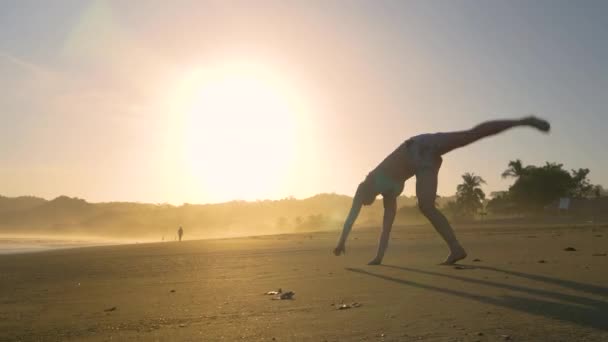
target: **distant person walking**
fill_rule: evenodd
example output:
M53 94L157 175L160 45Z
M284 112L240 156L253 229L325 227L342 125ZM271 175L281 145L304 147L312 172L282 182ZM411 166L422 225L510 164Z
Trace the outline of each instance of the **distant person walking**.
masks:
M178 238L181 243L182 240L183 232L183 228L180 226L177 233L178 233Z
M442 163L442 155L486 137L498 134L508 129L519 126L526 126L533 127L543 132L549 132L550 124L544 120L531 116L520 119L491 121L480 124L468 130L463 131L417 135L408 139L389 155L373 170L368 174L364 181L359 184L337 245L333 252L337 256L344 253L347 239L353 225L363 205L371 205L380 193L383 197L384 213L383 224L377 254L368 264L373 265L381 264L388 245L389 238L396 212L397 198L403 191L405 181L415 175L416 179L416 193L420 210L447 244L450 253L442 264L450 265L465 258L467 254L457 239L446 217L436 208L435 203L438 181L438 173Z

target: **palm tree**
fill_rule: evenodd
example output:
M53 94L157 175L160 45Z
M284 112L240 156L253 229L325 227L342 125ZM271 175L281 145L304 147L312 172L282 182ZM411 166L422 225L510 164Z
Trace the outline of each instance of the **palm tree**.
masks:
M481 185L487 183L479 176L468 172L462 175L463 183L457 186L456 202L460 208L462 213L468 216L472 216L483 207L483 202L485 199L485 194L480 187Z
M584 198L594 193L597 195L597 191L591 183L587 177L591 170L584 168L580 168L577 170L571 170L571 176L573 184L572 195L576 198Z
M593 193L596 198L602 197L602 196L604 192L604 187L603 189L602 185L597 185L593 186Z
M519 159L514 160L516 161L510 161L508 164L508 168L502 174L502 178L509 178L507 177L519 178L526 173L527 167L524 167L521 160Z

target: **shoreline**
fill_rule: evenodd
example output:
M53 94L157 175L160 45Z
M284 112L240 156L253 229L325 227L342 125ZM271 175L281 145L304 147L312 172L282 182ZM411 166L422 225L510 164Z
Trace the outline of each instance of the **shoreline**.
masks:
M176 242L178 240L155 240L148 238L131 238L125 239L101 237L65 236L42 235L31 234L13 235L0 233L0 256L48 252L69 249L110 246L156 244ZM481 221L473 223L456 223L454 227L457 234L474 232L496 234L510 234L524 232L528 230L543 231L561 231L595 229L602 230L608 228L608 223L565 223L559 224L533 223L522 226L511 222L485 222ZM281 238L288 238L293 236L326 235L337 238L341 230L317 230L313 231L264 233L251 235L223 236L225 237L213 236L208 237L194 236L181 242L223 241L244 239L249 240ZM433 228L428 224L396 225L394 229L413 234L435 234ZM365 232L380 233L377 226L366 225L361 227L354 227L358 232Z
M7 255L12 255L36 253L40 253L50 251L101 246L109 246L122 245L134 243L125 241L102 239L71 239L63 237L50 237L46 236L42 237L36 236L20 236L0 235L0 256Z

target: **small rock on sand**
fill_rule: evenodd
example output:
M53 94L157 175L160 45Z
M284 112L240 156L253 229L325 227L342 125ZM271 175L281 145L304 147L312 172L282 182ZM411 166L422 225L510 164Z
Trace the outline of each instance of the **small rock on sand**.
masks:
M565 251L578 251L573 247L568 247L563 250Z
M482 260L477 258L472 261L474 262L482 262L480 261Z
M173 289L169 291L172 293L175 293L176 291L177 290Z
M276 300L292 300L294 295L295 295L295 292L291 291L287 291L287 292L278 293L280 294L272 299Z
M117 310L117 306L116 308L115 306L104 310L106 312L111 312Z
M511 340L511 336L509 335L502 335L500 336L504 339L502 340Z
M537 262L539 263L547 263L547 261L546 260L542 260L542 259Z

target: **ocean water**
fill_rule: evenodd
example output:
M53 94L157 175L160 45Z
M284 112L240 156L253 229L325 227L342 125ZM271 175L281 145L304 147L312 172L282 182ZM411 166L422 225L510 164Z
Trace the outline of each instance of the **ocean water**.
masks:
M30 253L62 249L96 246L121 244L116 241L99 240L77 239L60 238L38 237L22 237L0 236L0 255L13 254Z

